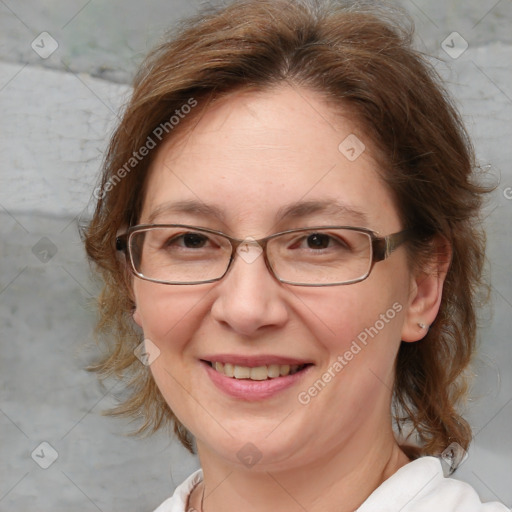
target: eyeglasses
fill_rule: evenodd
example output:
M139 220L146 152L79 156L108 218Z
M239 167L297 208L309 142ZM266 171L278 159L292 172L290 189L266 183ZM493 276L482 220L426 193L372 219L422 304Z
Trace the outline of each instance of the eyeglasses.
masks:
M250 264L262 254L268 270L279 282L299 286L323 286L344 285L360 282L368 277L375 263L383 260L408 239L409 229L382 237L367 228L343 226L329 226L298 228L280 232L258 240L252 238L240 239L231 237L219 231L179 224L151 225L135 225L116 239L116 249L124 252L133 273L139 278L161 284L188 285L216 282L224 277L233 263L236 254Z

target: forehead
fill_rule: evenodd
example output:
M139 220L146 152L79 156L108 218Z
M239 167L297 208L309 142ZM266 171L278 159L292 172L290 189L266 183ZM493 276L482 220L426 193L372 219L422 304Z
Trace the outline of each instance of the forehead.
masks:
M323 203L328 206L323 212L343 221L343 211L361 213L358 219L346 217L352 222L366 220L377 230L386 226L381 221L384 216L393 226L399 223L390 192L380 177L378 165L371 155L371 141L366 140L355 119L347 113L334 112L318 94L301 88L283 86L263 92L246 91L235 93L205 108L188 128L167 141L159 150L149 172L141 221L172 222L174 203L203 205L203 208L188 208L187 214L208 217L214 209L224 223L242 223L259 230L259 223L271 223L288 208L305 214L319 212L322 208L310 208L311 204ZM237 226L225 226L236 231ZM310 204L301 208L301 202Z

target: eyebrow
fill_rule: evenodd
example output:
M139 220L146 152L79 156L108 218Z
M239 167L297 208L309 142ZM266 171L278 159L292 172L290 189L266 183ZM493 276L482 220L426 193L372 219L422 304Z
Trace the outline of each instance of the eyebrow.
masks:
M220 208L195 200L183 200L178 202L165 203L157 207L148 217L148 223L152 223L159 216L165 213L180 213L197 215L202 216L215 217L224 222L224 215Z
M300 201L283 206L277 211L276 220L279 222L290 219L294 220L317 214L324 214L349 218L363 226L368 224L368 218L365 213L339 201L331 200L311 200L309 201ZM148 223L153 223L156 218L165 213L181 213L207 217L213 217L223 222L226 222L226 217L221 209L215 205L211 205L195 200L184 200L176 202L165 203L157 207L148 217Z
M352 219L356 222L366 225L369 219L365 213L339 201L331 200L312 200L310 201L299 201L283 207L279 209L276 216L278 220L293 219L298 219L317 214L324 214L343 217Z

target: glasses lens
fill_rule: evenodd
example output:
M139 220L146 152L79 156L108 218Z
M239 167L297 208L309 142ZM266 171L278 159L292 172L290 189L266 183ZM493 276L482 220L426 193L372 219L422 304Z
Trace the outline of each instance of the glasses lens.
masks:
M364 232L346 229L325 229L304 230L283 234L268 241L267 251L269 262L278 278L283 281L292 283L309 285L336 284L350 283L364 279L370 271L372 254L371 239L370 235Z
M174 227L155 227L131 233L129 241L132 264L137 274L147 279L169 283L191 283L208 281L220 278L226 271L231 255L231 244L226 238L215 234L188 227L176 226Z

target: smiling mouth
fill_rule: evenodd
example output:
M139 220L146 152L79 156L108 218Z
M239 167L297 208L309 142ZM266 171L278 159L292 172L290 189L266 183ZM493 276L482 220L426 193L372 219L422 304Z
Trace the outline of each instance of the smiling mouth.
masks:
M254 367L250 367L218 362L203 361L219 373L231 378L238 379L243 379L259 381L289 376L304 370L307 367L312 365L310 364L292 365L285 365L273 364Z

